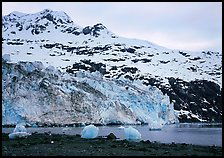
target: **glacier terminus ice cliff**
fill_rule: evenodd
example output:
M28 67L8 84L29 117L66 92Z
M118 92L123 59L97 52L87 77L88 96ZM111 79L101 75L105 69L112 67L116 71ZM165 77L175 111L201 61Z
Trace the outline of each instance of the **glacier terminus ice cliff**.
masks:
M30 124L46 123L50 125L57 124L93 123L98 124L121 124L138 124L152 122L162 124L178 122L178 120L175 114L173 103L170 103L169 96L165 95L157 88L153 86L149 86L139 85L138 81L135 83L130 83L130 81L126 79L105 79L99 72L89 73L84 71L74 74L63 73L52 67L44 68L40 62L29 62L9 63L2 59L3 65L3 80L2 91L3 99L2 108L3 124L16 124L22 122L26 122Z

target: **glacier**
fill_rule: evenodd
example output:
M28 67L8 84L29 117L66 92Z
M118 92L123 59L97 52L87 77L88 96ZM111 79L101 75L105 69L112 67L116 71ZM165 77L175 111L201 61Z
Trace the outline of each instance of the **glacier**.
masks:
M80 71L74 74L62 72L52 66L44 67L40 61L30 62L22 62L14 63L9 61L7 56L6 60L2 57L2 125L15 125L19 123L27 123L33 125L48 124L46 125L59 124L63 125L68 124L82 123L91 124L101 124L105 125L110 124L139 124L152 122L159 125L174 123L178 122L177 114L174 109L173 103L170 102L169 96L163 94L159 89L154 86L146 86L136 81L132 82L122 77L118 79L110 79L106 78L99 72Z

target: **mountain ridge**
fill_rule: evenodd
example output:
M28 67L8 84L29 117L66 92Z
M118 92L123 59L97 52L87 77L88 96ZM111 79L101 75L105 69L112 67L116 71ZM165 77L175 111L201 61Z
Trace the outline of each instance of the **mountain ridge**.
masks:
M205 120L209 121L216 120L220 120L222 114L221 99L222 83L221 79L222 75L222 64L221 66L222 53L209 51L196 52L169 49L150 42L145 40L131 39L118 36L106 28L103 24L99 23L93 26L81 27L74 23L70 18L66 19L66 13L62 12L62 17L53 10L46 9L35 14L25 14L26 18L24 22L18 19L13 19L3 17L2 21L3 33L2 45L3 47L3 54L9 54L12 62L27 61L41 61L46 67L51 65L63 72L68 72L72 74L76 74L81 70L92 72L98 71L106 78L114 78L118 79L123 77L133 82L139 80L141 84L155 86L170 96L170 101L174 102L175 109L179 111L179 119L185 121L192 120L196 121ZM195 83L198 87L202 87L200 91L195 90ZM215 87L216 93L208 86ZM212 86L214 81L218 86ZM205 95L207 90L211 93ZM39 16L42 12L43 16ZM207 99L209 104L206 103Z

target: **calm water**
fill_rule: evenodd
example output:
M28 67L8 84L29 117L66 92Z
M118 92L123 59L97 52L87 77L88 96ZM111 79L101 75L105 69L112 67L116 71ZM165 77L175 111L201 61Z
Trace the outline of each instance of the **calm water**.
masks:
M161 130L149 130L148 126L146 125L143 126L139 125L133 125L132 127L136 128L141 134L142 136L142 140L159 141L157 142L166 143L173 143L171 142L178 143L194 144L201 145L210 145L222 146L222 129L221 125L217 126L211 126L207 124L193 124L183 123L185 124L173 125L168 125L164 126ZM42 127L34 128L30 128L32 127L26 129L30 133L36 132L40 133L49 132L57 134L67 134L72 135L77 134L81 134L81 132L84 127L54 127L40 128ZM124 139L124 133L123 129L117 128L120 126L100 126L99 128L99 132L98 136L106 136L111 132L115 134L118 138L123 139ZM12 132L14 128L2 128L2 132L6 133L10 133Z

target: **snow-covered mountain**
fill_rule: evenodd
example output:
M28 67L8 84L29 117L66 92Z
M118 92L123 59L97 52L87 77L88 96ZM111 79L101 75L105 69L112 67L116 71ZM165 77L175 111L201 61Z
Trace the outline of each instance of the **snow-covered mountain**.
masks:
M116 79L128 79L133 85L137 82L140 86L156 87L169 96L170 101L174 104L174 108L178 114L179 121L221 121L222 115L221 97L222 77L222 67L221 63L222 57L222 53L208 51L194 52L179 50L172 50L144 40L120 37L109 30L102 24L97 24L93 26L82 27L74 23L68 15L61 11L54 11L46 9L42 11L34 14L28 14L17 12L13 12L8 15L2 17L2 50L4 59L10 59L10 63L17 63L21 61L31 62L40 61L43 63L43 67L53 66L61 72L67 72L71 75L75 75L84 69L87 72L100 72L104 81ZM107 92L98 90L103 94Z

